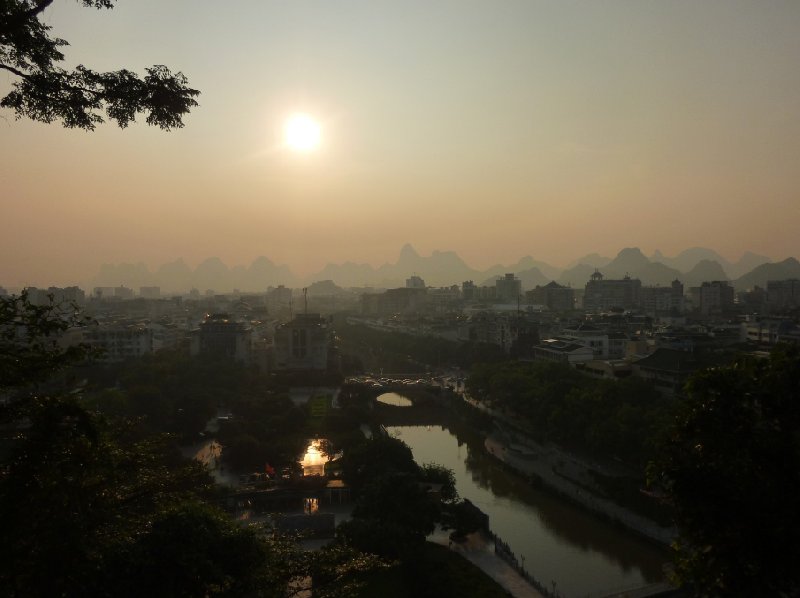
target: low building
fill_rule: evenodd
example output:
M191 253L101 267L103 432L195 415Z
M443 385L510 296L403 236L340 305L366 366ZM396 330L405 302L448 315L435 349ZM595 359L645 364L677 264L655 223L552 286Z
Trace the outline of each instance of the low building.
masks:
M572 342L589 347L593 350L595 359L607 359L610 357L609 346L609 334L603 329L599 328L588 322L583 322L574 326L564 328L559 336L568 339ZM621 354L615 356L621 358Z
M776 345L779 341L784 340L796 333L797 325L791 320L783 318L763 318L756 321L747 322L743 324L745 328L747 341L762 345Z
M630 376L632 372L632 367L629 361L625 360L593 360L586 363L583 369L585 372L599 378L616 379L624 378Z
M64 287L66 288L50 286L47 290L34 287L29 287L25 289L28 294L28 299L31 304L41 306L50 304L51 298L54 305L58 306L73 305L81 306L85 304L85 294L83 290L76 286Z
M139 296L146 299L159 299L161 296L161 290L159 286L142 286L139 290Z
M569 364L576 367L588 363L594 359L594 352L592 348L575 342L570 339L560 338L551 338L543 341L533 347L533 358L535 361L539 360L550 361Z
M633 375L652 382L659 391L667 395L673 395L680 394L687 380L694 372L701 368L701 364L692 352L665 348L658 348L651 354L632 363Z
M382 293L361 295L361 311L363 315L386 316L416 312L426 309L428 299L428 290L424 288L401 288L389 289Z

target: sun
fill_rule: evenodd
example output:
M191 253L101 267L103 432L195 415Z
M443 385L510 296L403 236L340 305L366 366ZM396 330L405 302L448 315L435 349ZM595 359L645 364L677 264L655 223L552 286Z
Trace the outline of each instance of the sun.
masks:
M321 128L318 122L313 118L307 114L301 113L296 113L289 117L285 123L284 128L284 140L286 144L291 150L299 152L309 152L318 148L321 141Z

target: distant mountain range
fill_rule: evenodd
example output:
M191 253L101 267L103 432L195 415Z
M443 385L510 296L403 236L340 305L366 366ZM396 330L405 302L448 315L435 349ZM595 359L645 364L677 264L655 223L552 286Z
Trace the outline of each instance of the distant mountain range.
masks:
M307 286L314 282L330 280L340 287L359 287L368 286L388 288L404 286L406 279L413 275L421 276L429 286L447 286L471 280L480 285L493 285L495 280L507 273L513 273L521 279L524 291L554 281L581 289L597 268L606 278L615 279L627 276L640 279L644 285L668 285L677 278L688 288L710 280L730 280L737 289L746 289L756 285L763 286L771 279L800 278L800 263L793 257L773 264L768 257L746 252L738 262L729 262L713 250L698 247L685 250L674 257L666 257L657 250L649 259L637 248L624 248L613 258L607 258L594 253L577 260L564 270L527 256L510 265L497 264L485 270L471 268L453 251L435 251L429 256L420 256L409 243L402 247L396 262L374 267L368 264L349 262L327 265L315 275L304 278L296 277L286 265L277 265L264 256L258 257L248 266L229 267L216 257L208 258L192 270L182 259L162 265L153 273L143 264L104 264L89 286L126 286L136 289L142 286L159 286L166 292L179 292L193 288L226 292L236 289L248 292L263 291L270 286L284 285L288 287Z

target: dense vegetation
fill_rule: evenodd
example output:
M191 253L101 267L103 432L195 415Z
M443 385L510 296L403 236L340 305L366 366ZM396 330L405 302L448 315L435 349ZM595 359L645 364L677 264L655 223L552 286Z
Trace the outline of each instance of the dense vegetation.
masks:
M362 325L350 325L343 316L336 320L337 332L340 340L339 345L342 353L357 358L348 362L352 373L357 373L363 370L405 373L424 372L433 367L455 367L468 368L477 363L492 363L509 359L500 346L494 344L471 342L457 342L435 337L378 331Z
M500 410L506 409L523 418L541 439L551 440L582 451L589 451L616 458L637 466L644 466L654 455L658 439L667 425L674 403L663 397L648 383L637 378L614 380L596 379L566 365L548 362L509 362L494 364L481 364L471 370L467 383L468 392L475 398L489 403Z
M796 346L778 346L768 360L743 357L729 366L699 372L691 380L658 458L650 467L651 483L667 493L675 506L681 537L677 547L676 573L678 580L689 585L699 595L782 596L800 596L800 545L797 540L800 534L800 348Z
M140 409L146 401L131 400L123 389L113 402L106 396L85 400L80 392L62 392L71 377L59 380L53 377L57 370L87 353L82 347L66 353L58 348L58 333L82 322L76 314L32 306L25 297L0 298L0 424L0 511L5 516L0 547L0 585L7 596L286 596L297 578L313 578L316 596L352 596L358 576L377 562L342 545L312 553L303 552L292 542L259 527L239 525L209 503L210 480L200 465L180 459L169 436L150 433L158 422L171 422L170 410L145 412L143 417L128 418L128 409Z
M380 569L368 575L365 586L355 595L359 598L404 598L408 597L423 598L464 598L468 597L493 598L508 597L508 592L474 565L446 547L430 543L424 543L411 558L393 563L391 567Z
M361 550L389 558L407 560L425 543L426 536L434 530L435 523L441 519L442 503L427 491L424 482L443 484L442 497L452 502L456 497L454 476L449 470L430 464L421 468L414 461L410 448L399 439L381 436L365 439L346 450L342 462L343 477L353 488L357 496L352 520L340 525L337 534L340 540Z

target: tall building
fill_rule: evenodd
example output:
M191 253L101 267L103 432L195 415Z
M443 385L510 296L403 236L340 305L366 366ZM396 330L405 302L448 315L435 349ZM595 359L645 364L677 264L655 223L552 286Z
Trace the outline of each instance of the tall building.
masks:
M703 282L700 287L691 287L690 292L694 308L699 311L702 315L708 315L721 313L725 313L732 310L734 305L734 288L730 285L728 281L712 281L708 282Z
M462 282L462 298L466 301L473 301L475 298L476 290L476 286L472 280Z
M235 321L229 318L228 314L220 313L207 316L204 322L200 324L199 329L192 332L191 354L207 354L227 357L242 362L249 362L251 355L252 329L248 323L240 321Z
M406 285L405 283L406 288L411 288L422 289L426 288L425 281L420 277L416 275L412 275L410 278L406 279Z
M139 290L140 297L148 299L157 299L161 297L160 287L156 286L142 286Z
M676 278L669 287L651 286L641 288L640 293L641 306L645 313L652 316L676 314L683 313L685 307L684 292L684 285Z
M584 310L634 309L640 306L641 283L640 279L633 279L626 275L622 280L605 279L599 271L595 271L586 285L583 300Z
M800 280L796 279L789 279L787 280L772 280L767 282L767 289L768 303L771 310L778 310L800 306Z
M495 284L497 300L503 302L517 302L521 294L521 281L512 273L506 273L504 277L497 280Z
M105 362L120 362L128 359L137 358L153 352L153 337L152 330L142 324L127 325L120 324L105 326L92 326L83 333L83 341L94 348L101 350L100 355L95 359Z
M328 366L328 354L330 346L330 336L327 321L318 314L300 314L291 321L277 328L275 332L275 343L274 347L275 357L275 368L279 370L326 370Z
M35 305L46 305L50 303L50 297L52 297L54 305L75 304L79 306L85 304L85 294L83 290L76 286L67 287L63 288L50 286L47 290L30 287L26 289L30 302Z
M560 285L553 281L543 286L537 285L535 289L526 292L526 300L530 303L538 305L543 305L552 311L566 311L573 310L575 306L574 290L570 287Z
M267 297L266 299L268 307L272 309L277 309L281 307L288 307L292 301L293 292L291 288L288 288L283 285L279 285L278 287L269 287L267 291Z

